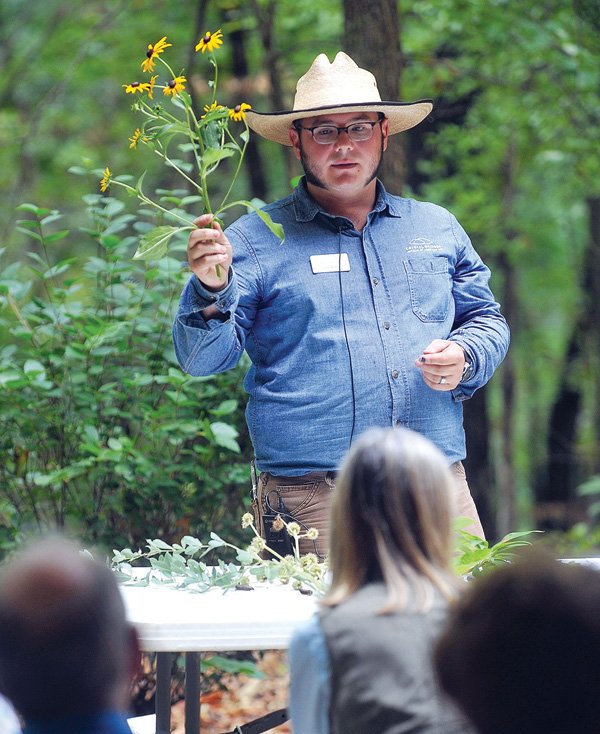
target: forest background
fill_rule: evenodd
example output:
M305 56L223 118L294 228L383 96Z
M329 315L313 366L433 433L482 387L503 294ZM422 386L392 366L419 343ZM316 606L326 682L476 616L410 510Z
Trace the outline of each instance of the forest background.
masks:
M200 108L210 97L208 59L193 48L206 31L222 30L224 44L219 50L219 102L230 107L245 101L260 111L291 109L295 83L319 52L333 56L341 48L376 75L384 100L434 98L434 112L426 122L392 141L381 177L391 192L439 203L456 214L492 272L492 287L512 330L511 352L488 386L465 404L470 482L490 538L521 528L559 529L583 551L598 543L600 476L600 167L598 152L600 112L600 12L597 0L543 0L527 8L518 0L421 0L417 3L383 0L318 3L283 0L207 0L201 1L125 0L0 0L0 521L0 554L35 528L59 525L91 542L113 547L138 544L148 537L174 541L186 532L204 537L211 529L234 540L249 499L251 449L243 416L245 400L241 382L246 366L212 378L187 378L175 362L170 336L171 319L185 278L185 237L176 238L167 257L149 263L132 260L140 236L158 222L155 211L112 189L100 194L102 170L138 177L145 169L144 190L196 216L198 204L170 169L142 148L129 145L138 122L123 87L138 78L148 44L168 36L170 64L185 71L193 103ZM300 169L285 149L251 135L235 197L270 201L289 192ZM228 222L244 210L230 211Z

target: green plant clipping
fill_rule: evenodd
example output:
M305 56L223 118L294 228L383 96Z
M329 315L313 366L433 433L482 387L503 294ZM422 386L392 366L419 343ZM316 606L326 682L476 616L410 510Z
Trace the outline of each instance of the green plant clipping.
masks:
M292 538L292 554L283 557L267 546L255 527L253 516L247 512L242 518L242 529L250 528L255 536L245 549L230 543L212 531L206 544L196 537L184 536L179 543L170 545L159 539L148 540L146 551L132 549L114 550L111 565L121 583L143 586L155 584L205 593L211 588L253 590L253 583L275 582L292 585L298 591L322 596L326 591L328 583L328 562L320 563L314 554L300 555L299 540L303 538L316 539L318 532L314 527L303 532L295 521L288 523L279 516L276 520L282 532L287 532ZM496 566L509 562L517 550L532 544L526 538L532 531L510 533L491 547L486 541L461 529L462 525L470 523L470 519L458 518L455 527L454 571L461 576L476 576ZM227 562L218 556L220 552L235 553L235 562ZM141 573L134 567L141 561L151 564L149 568ZM209 565L203 559L208 556L212 559Z
M135 101L131 107L142 119L129 140L131 149L146 148L161 159L165 165L179 174L192 195L189 199L200 203L202 209L198 214L212 213L219 224L222 213L229 208L242 205L256 212L268 228L282 242L284 238L283 228L253 201L229 200L239 174L249 140L246 112L251 106L243 101L231 108L217 102L218 80L217 51L223 43L223 34L219 31L204 34L194 49L207 54L214 73L208 84L213 94L198 110L186 88L188 81L182 70L178 75L162 55L172 46L164 36L157 43L149 45L141 67L144 81L135 81L122 85L126 94L131 94ZM128 174L115 175L107 165L99 184L103 194L112 186L121 187L145 204L159 211L168 224L161 225L141 236L134 258L148 260L160 259L167 254L171 240L179 233L193 230L195 225L189 214L174 201L164 197L158 200L146 194L143 187L145 173L133 185ZM222 162L234 158L235 163L220 203L214 207L209 190L209 179L217 170ZM227 169L220 169L219 181L227 180ZM163 78L155 70L157 63L167 75Z

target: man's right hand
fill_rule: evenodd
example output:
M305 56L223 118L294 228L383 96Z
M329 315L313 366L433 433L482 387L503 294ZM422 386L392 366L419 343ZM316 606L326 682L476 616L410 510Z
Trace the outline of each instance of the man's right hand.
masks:
M232 260L232 247L218 223L213 221L213 214L204 214L193 221L199 227L193 230L189 236L187 253L189 266L192 271L207 289L215 291L221 290L228 283L228 273Z

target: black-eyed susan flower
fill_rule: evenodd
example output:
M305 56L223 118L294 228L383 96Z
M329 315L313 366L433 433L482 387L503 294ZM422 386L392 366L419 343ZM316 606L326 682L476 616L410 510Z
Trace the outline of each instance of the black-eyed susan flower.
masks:
M223 44L222 38L223 36L220 29L212 33L207 31L195 47L195 52L201 51L203 54L207 49L210 53L214 51Z
M244 103L240 103L233 108L229 109L228 114L231 119L237 122L243 121L245 119L247 110L251 109L251 105Z
M103 194L108 188L110 183L111 173L109 167L107 166L104 171L103 176L100 183L100 189Z
M163 89L163 93L168 96L174 96L185 89L185 82L187 81L186 77L182 76L178 76L168 81Z
M133 134L129 139L130 143L129 148L133 149L137 148L137 145L140 140L143 142L148 142L148 137L144 135L142 131L137 127Z
M166 48L173 44L166 43L166 36L159 40L156 44L148 44L146 55L146 58L141 65L144 72L153 72L155 60Z
M140 82L136 81L129 84L122 85L126 93L130 93L133 94L137 93L150 92L150 83L146 82Z
M204 117L209 113L215 111L225 110L224 106L219 104L215 101L210 105L204 105L203 109L205 114L200 117Z

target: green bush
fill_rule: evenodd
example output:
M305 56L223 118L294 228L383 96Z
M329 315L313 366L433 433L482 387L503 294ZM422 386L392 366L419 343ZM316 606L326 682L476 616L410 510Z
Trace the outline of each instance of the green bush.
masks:
M151 225L138 221L115 199L93 195L85 198L94 225L80 236L79 249L93 254L76 257L59 257L68 232L55 229L60 213L26 204L19 208L29 216L19 222L19 229L29 237L32 246L14 262L7 264L9 253L0 251L5 263L0 275L0 550L11 546L22 532L46 528L61 528L91 543L118 547L141 544L149 536L172 540L186 533L205 534L211 530L239 534L239 520L247 502L249 444L241 410L243 401L240 370L209 378L190 378L178 368L171 343L171 323L181 289L189 274L173 256L146 264L131 260L137 236Z

